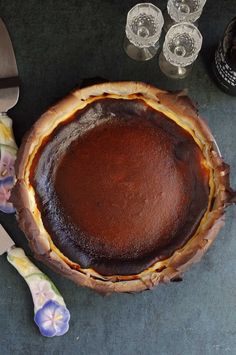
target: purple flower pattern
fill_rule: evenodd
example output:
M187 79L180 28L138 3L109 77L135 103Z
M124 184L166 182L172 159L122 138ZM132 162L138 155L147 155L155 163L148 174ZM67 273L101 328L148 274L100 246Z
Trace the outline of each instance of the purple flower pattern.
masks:
M13 149L9 149L4 146L0 146L0 210L6 213L12 213L16 212L12 204L9 200L11 195L11 190L14 184L14 179L15 173L14 168L15 156L15 152Z
M70 313L66 307L53 300L49 300L37 311L34 318L35 322L38 326L42 335L48 337L59 336L63 335L68 331L69 327Z

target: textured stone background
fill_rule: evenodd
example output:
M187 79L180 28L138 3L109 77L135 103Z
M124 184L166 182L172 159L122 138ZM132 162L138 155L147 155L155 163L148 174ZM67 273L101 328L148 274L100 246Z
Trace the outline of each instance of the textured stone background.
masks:
M115 295L108 297L102 297L87 289L78 288L71 282L57 275L39 263L36 263L51 277L62 292L72 315L69 332L63 337L48 339L41 337L33 321L33 311L31 297L26 285L11 266L7 262L4 256L0 259L0 354L34 355L53 354L58 355L65 354L106 355L110 354L147 355L151 354L166 355L199 355L236 354L236 208L232 207L227 210L226 225L203 260L186 273L183 282L160 286L156 290L134 295ZM178 89L188 87L191 96L198 104L201 113L209 124L218 142L223 155L228 163L232 165L232 185L236 188L236 99L226 95L217 88L211 78L210 67L213 52L227 23L236 14L235 0L208 0L199 24L200 29L204 38L203 49L191 75L187 80L177 83L166 79L158 70L157 57L146 63L134 62L125 55L122 46L126 13L138 1L128 0L123 1L117 0L63 0L0 0L0 15L6 22L14 45L21 81L20 99L16 107L9 112L14 120L14 129L18 145L26 131L43 111L81 82L83 78L99 76L112 80L141 80L165 89ZM14 216L0 215L0 221L19 245L24 247L30 256L24 235L19 231ZM154 4L164 9L166 5L165 0L153 0Z

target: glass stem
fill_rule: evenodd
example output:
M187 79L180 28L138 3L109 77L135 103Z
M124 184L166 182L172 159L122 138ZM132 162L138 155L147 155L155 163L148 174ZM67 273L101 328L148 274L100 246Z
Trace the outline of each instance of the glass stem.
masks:
M129 41L127 37L125 37L123 47L124 45L124 49L127 55L131 58L138 61L146 61L152 59L156 54L159 48L159 42L156 43L155 46L153 46L142 48L136 46Z
M178 74L180 77L184 76L186 73L186 68L184 67L178 66L177 68Z
M162 51L159 57L159 65L162 72L168 77L174 79L184 79L190 73L192 66L192 64L186 67L176 66L172 64L168 61L166 59Z

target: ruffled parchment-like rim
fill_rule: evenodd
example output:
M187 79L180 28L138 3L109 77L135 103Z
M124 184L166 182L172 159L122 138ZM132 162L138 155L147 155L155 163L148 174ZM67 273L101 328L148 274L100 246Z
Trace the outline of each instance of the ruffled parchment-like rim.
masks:
M160 283L177 279L193 263L199 261L211 244L224 223L224 210L227 204L231 203L232 197L232 191L229 185L229 167L221 158L214 142L214 138L208 127L198 115L196 108L185 92L173 93L163 91L149 85L138 82L109 82L75 90L41 116L24 138L18 153L16 165L16 184L12 193L12 200L17 210L17 214L20 227L24 232L36 257L61 274L71 279L78 284L92 288L101 293L124 292L137 292L152 288ZM37 207L33 188L29 182L30 167L33 159L44 138L50 134L59 123L67 119L74 113L97 99L110 98L131 100L137 98L143 100L151 107L162 112L190 133L201 149L207 166L210 172L210 191L208 208L194 236L180 249L175 251L172 256L162 261L157 262L153 265L139 274L126 276L122 275L105 276L98 274L94 269L84 269L71 261L57 249L43 225L40 212Z

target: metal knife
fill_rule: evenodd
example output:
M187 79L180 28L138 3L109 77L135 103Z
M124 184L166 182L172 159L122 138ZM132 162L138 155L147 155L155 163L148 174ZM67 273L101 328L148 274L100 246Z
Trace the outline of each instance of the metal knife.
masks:
M12 264L26 281L30 289L33 298L35 315L34 319L42 335L49 337L63 335L69 330L69 324L70 314L61 295L51 280L34 265L27 257L22 249L15 247L15 244L3 227L0 224L0 255L6 252L8 261ZM19 87L18 72L14 53L11 41L7 30L1 18L0 19L0 122L4 127L1 137L0 146L9 146L16 149L16 145L11 128L11 120L7 115L7 111L17 103L19 95Z

